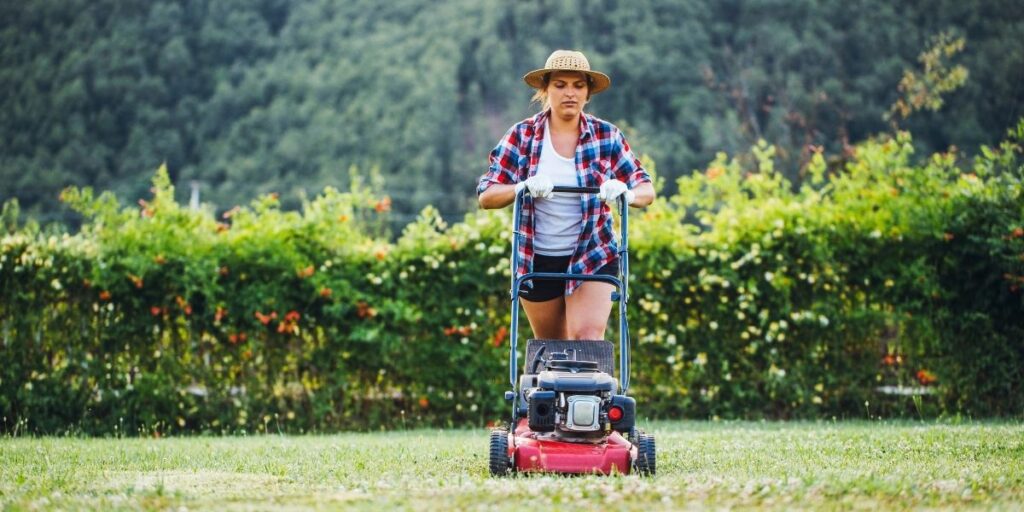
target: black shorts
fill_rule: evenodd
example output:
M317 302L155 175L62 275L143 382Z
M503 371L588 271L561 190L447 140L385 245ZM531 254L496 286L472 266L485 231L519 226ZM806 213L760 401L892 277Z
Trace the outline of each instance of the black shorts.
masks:
M533 302L545 302L563 296L565 292L566 279L533 279L533 288L527 288L525 281L519 292L520 298ZM549 256L534 254L533 272L567 273L571 256ZM617 257L596 271L596 275L618 276L619 266Z

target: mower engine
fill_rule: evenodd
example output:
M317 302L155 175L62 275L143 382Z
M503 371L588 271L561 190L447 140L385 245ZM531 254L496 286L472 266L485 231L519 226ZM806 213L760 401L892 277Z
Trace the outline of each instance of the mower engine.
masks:
M570 437L590 437L606 435L613 430L625 433L633 429L635 422L635 400L628 396L616 394L617 382L612 376L599 370L597 362L575 360L575 353L555 352L542 361L545 368L540 373L523 375L521 385L526 404L525 411L530 429L536 432L555 432Z

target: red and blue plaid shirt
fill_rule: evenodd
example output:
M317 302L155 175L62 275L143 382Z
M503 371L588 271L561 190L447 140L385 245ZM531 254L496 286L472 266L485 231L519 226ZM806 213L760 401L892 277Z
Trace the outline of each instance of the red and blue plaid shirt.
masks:
M642 183L651 182L650 177L632 153L620 130L611 123L587 114L580 114L580 137L576 147L575 159L578 186L598 187L608 179L617 179L627 184L631 190ZM544 139L546 122L550 109L513 125L491 152L489 170L478 180L477 195L493 184L516 184L536 174ZM568 271L575 274L592 274L617 257L617 245L610 206L599 200L596 194L581 194L580 201L583 226ZM526 195L521 210L521 228L518 260L517 277L529 272L533 269L534 206L532 197ZM570 295L581 282L569 281L566 293Z

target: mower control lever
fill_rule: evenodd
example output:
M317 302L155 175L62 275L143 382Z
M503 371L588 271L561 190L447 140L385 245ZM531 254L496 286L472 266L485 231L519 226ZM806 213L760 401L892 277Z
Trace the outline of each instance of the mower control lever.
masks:
M537 374L537 369L538 365L544 363L543 354L547 347L543 345L537 352L531 364L530 374Z

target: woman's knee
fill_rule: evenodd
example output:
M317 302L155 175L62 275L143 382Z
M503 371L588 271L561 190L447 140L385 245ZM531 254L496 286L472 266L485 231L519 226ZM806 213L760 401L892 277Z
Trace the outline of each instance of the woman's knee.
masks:
M520 301L523 305L535 337L541 339L566 339L567 331L564 300L560 298L549 301L539 302Z
M569 333L570 339L579 340L598 340L603 339L605 330L603 326L573 326Z

